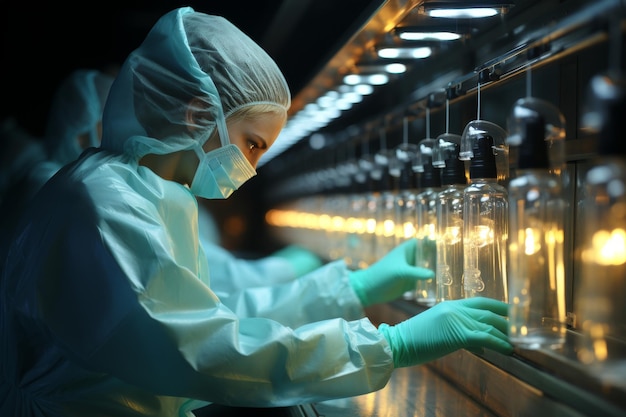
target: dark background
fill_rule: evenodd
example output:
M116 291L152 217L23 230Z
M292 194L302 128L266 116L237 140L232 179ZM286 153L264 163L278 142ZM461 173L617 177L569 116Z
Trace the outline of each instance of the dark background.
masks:
M2 117L13 116L30 132L36 136L41 134L52 94L60 80L78 67L103 69L119 67L127 55L140 44L151 27L164 13L181 6L190 6L198 11L224 16L261 45L273 56L285 74L294 96L384 1L378 0L272 0L261 1L195 0L185 2L169 0L119 1L120 0L95 2L48 1L37 4L30 2L7 2L1 6L2 14Z

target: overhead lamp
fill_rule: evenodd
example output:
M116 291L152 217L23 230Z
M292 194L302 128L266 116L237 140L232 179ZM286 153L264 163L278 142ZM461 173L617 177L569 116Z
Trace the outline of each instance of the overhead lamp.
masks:
M509 2L484 0L475 2L465 1L453 1L449 2L443 1L439 1L425 2L419 9L420 12L430 17L439 18L467 19L484 18L492 17L498 15L505 14L514 5Z
M385 84L389 81L389 77L385 74L381 73L375 73L373 74L349 74L344 77L343 82L348 85L354 85L354 86L363 84L374 85L381 85Z
M377 53L379 57L387 59L421 59L429 57L432 53L432 48L425 46L416 47L396 46L391 47L383 47L378 49Z
M475 25L472 25L468 22L460 22L456 21L451 24L440 23L436 24L428 24L397 26L393 31L395 36L404 41L413 42L445 42L457 40L467 36L476 30Z
M408 41L450 41L460 39L462 35L458 33L446 31L432 31L428 32L424 31L419 32L417 31L403 31L398 34L400 39Z
M407 68L405 64L399 63L392 63L384 66L386 72L393 74L400 74L406 72Z

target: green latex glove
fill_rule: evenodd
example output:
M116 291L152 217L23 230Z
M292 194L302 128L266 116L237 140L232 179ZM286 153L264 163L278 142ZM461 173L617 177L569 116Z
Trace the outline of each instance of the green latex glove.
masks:
M417 239L410 239L396 247L382 258L369 267L358 271L351 272L349 277L351 286L359 298L363 306L367 307L374 304L392 301L398 298L404 293L415 289L417 280L431 279L435 277L434 270L414 266L416 254Z
M296 277L299 277L316 269L317 269L323 265L321 258L314 253L307 249L296 245L289 245L273 253L272 256L283 258L289 262L296 274Z
M444 301L413 317L394 326L383 324L379 325L379 330L387 340L392 350L395 368L417 365L436 359L463 348L475 352L480 352L486 348L505 354L511 354L514 350L507 337L507 318L508 304L497 300L481 297L476 297L467 299Z

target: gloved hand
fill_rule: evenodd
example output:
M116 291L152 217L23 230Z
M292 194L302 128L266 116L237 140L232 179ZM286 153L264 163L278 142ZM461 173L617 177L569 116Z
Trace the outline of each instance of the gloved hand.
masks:
M352 272L349 277L351 286L365 307L375 304L391 301L396 299L406 292L415 289L417 280L431 279L435 277L434 271L424 268L414 266L416 254L417 239L409 239L393 249L385 256L367 268Z
M321 258L314 253L305 248L295 245L289 245L271 254L271 256L279 257L287 260L295 272L297 278L320 267L323 265Z
M379 330L387 340L392 350L395 368L417 365L442 357L459 349L464 348L477 353L486 348L505 354L511 354L514 350L507 337L507 316L508 304L497 300L481 297L476 297L465 299L444 301L405 321L393 326L381 323Z

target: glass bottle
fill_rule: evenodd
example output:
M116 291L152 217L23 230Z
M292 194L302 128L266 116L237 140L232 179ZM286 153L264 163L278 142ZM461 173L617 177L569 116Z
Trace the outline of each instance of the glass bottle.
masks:
M345 260L348 267L354 270L359 269L364 267L362 255L366 247L364 238L365 230L367 193L369 189L368 171L363 170L363 161L357 161L356 168L353 175L351 192L347 195L347 204L346 223Z
M382 149L375 154L375 159L380 176L375 183L378 190L375 215L376 223L375 260L380 259L393 249L395 244L395 200L397 192L397 178L392 177L398 172L394 169L395 159L395 151L387 149Z
M419 173L418 180L418 193L416 197L416 234L417 240L416 265L436 272L436 263L437 259L436 244L437 239L436 234L436 198L441 186L440 170L433 167L432 160L435 139L427 138L419 141L419 162L416 167ZM419 304L431 307L436 303L437 286L436 279L418 280L416 287L415 301Z
M562 180L552 169L549 151L554 155L562 152L565 133L565 120L557 108L542 100L529 97L518 100L514 105L509 121L510 136L506 138L512 153L516 154L516 174L508 184L509 202L509 266L508 271L509 293L509 339L515 346L526 349L559 348L564 344L566 335L564 236L567 203L563 193ZM563 159L559 154L556 163Z
M363 250L361 254L359 263L360 267L365 268L373 264L376 260L376 219L380 192L377 185L380 181L382 176L382 170L375 162L373 156L369 155L365 155L359 162L361 169L365 172L367 184L367 190L364 195L363 228L364 228L363 239Z
M506 188L498 183L498 175L496 154L507 156L499 150L505 148L504 141L507 133L496 124L482 120L474 120L467 125L462 136L460 159L470 159L469 176L470 183L464 190L463 215L464 269L463 280L465 297L482 296L508 302L506 263L508 228L508 194Z
M395 245L400 244L406 240L415 237L416 232L415 228L416 216L415 208L416 204L417 185L415 173L413 170L413 162L416 158L420 149L417 144L408 143L408 118L404 116L403 123L403 142L396 147L395 159L398 172L399 182L399 190L396 196L395 206L396 212L396 234ZM413 291L405 297L413 300Z
M407 152L406 148L402 149L397 149L397 166L396 166L398 182L398 190L395 201L395 218L396 228L395 245L400 244L408 239L415 237L416 232L415 228L416 220L416 181L415 174L412 167L412 159L416 154L417 145L412 145L411 152Z
M449 133L444 133L437 138L433 153L433 164L441 169L441 190L436 196L436 227L437 231L436 254L436 302L464 298L464 289L462 280L463 272L463 192L467 185L467 180L464 162L458 158L460 147L461 136Z
M585 114L585 125L598 133L597 157L593 167L587 172L581 210L583 229L583 244L581 250L581 281L575 293L575 310L577 326L581 333L577 346L578 359L592 372L604 381L617 381L622 384L626 373L626 355L621 345L626 338L626 176L626 145L623 139L623 119L626 112L626 79L622 74L610 76L595 76L591 83L591 109Z

